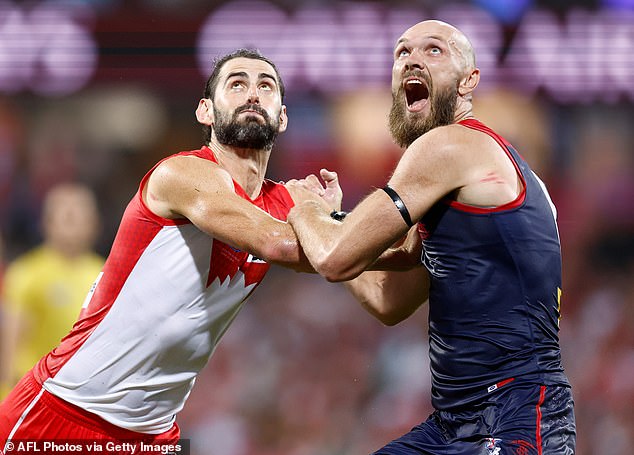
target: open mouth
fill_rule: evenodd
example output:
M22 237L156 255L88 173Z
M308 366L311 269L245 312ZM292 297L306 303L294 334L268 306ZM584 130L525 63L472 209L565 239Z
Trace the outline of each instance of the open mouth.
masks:
M412 77L406 79L403 85L408 109L411 111L417 111L421 109L429 98L429 90L425 81L421 79Z

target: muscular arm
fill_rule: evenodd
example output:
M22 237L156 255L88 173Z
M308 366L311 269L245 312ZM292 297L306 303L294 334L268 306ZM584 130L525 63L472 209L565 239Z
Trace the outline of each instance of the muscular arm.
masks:
M404 243L397 248L389 248L371 268L402 268L402 271L366 271L354 279L343 283L351 293L367 311L386 325L395 325L408 317L427 300L429 289L429 277L427 271L420 263L421 243L416 227L411 228Z
M386 325L395 325L404 320L412 314L423 304L427 301L429 288L429 278L426 270L423 266L406 271L366 271L353 280L344 282L345 285L359 303L372 315Z
M405 151L388 183L401 198L408 210L414 224L438 201L448 195L462 203L483 207L495 207L513 200L521 190L517 173L511 161L496 142L486 134L455 124L434 129L420 137ZM408 228L391 199L383 190L376 190L364 200L340 223L333 223L319 204L309 200L298 204L291 211L288 218L298 237L305 253L316 271L331 281L343 281L353 279L375 262L382 252L404 235Z
M368 270L381 271L406 271L421 266L422 243L417 224L408 231L406 236L400 240L394 245L383 252L375 262L368 267Z
M169 219L186 218L202 231L234 247L252 254L264 260L301 271L313 271L298 243L295 234L287 223L276 219L264 211L234 193L233 182L229 174L215 163L194 157L180 156L165 161L151 174L144 192L144 199L149 208L158 215Z
M382 190L376 190L365 199L340 223L333 223L318 202L306 201L299 204L290 211L289 220L295 231L304 250L315 270L331 281L346 281L354 278L376 261L381 254L408 231L408 227L390 197ZM436 129L416 140L404 153L389 183L404 201L414 222L418 220L442 197L463 185L465 181L465 161L462 156L460 147L453 145L457 141L451 136L461 133L453 129L462 127L453 125Z

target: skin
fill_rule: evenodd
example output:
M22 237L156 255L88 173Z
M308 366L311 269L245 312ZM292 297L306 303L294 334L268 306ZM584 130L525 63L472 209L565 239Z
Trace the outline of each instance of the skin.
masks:
M69 258L79 256L92 249L99 231L99 215L95 197L91 190L81 185L75 184L61 184L48 193L44 203L42 218L42 229L45 244Z
M274 69L264 61L239 57L228 61L221 70L220 79L213 101L207 98L201 99L196 111L197 120L202 124L213 126L210 145L217 158L218 164L194 156L181 156L166 160L155 169L142 193L143 200L152 212L167 219L188 219L203 232L239 249L247 251L269 262L293 268L300 271L313 271L303 255L291 226L277 219L235 194L233 180L242 187L250 198L255 199L261 191L271 150L242 149L221 144L213 131L214 119L214 103L221 112L232 112L237 108L248 103L258 104L270 117L279 119L279 133L285 131L288 123L286 108L282 103L279 86ZM336 174L325 171L322 176L328 184L322 195L336 207L339 190ZM258 122L265 123L264 116L253 110L240 112L238 120L250 118ZM329 206L321 199L324 209Z
M431 80L434 91L456 86L456 106L453 124L437 127L415 139L405 150L388 183L402 198L414 222L418 221L436 202L445 197L476 207L496 207L515 200L522 188L518 175L512 163L497 143L487 135L454 123L473 117L471 99L479 80L479 71L474 65L473 51L467 38L453 26L439 21L424 21L406 30L395 45L392 75L392 92L408 82L412 71L423 72ZM305 253L315 270L331 281L349 281L345 284L368 311L387 325L396 324L410 315L427 300L429 281L428 272L420 265L421 243L415 227L409 230L391 199L383 190L376 190L355 207L342 223L334 223L309 191L305 191L288 218L298 237ZM430 116L430 103L424 100L408 105L403 97L395 101L405 103L407 123ZM362 272L374 264L379 257L382 262L400 263L406 272L382 271ZM303 182L290 182L300 188ZM395 246L405 235L407 240Z

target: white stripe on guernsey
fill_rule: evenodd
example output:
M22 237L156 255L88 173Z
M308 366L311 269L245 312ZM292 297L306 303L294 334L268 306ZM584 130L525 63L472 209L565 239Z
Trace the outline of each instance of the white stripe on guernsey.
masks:
M91 286L90 290L89 291L85 298L81 308L83 309L87 308L91 300L97 286L103 275L103 271L101 272L100 272L95 280Z
M28 414L38 401L44 392L44 389L42 388L36 397L32 400L18 420L8 436L3 449L4 452L7 452L7 445L11 440L13 436L16 432Z

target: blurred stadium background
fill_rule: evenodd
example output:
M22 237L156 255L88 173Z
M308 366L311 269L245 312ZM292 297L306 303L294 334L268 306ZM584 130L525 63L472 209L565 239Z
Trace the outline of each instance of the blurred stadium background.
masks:
M0 223L6 263L39 241L38 216L43 194L55 183L73 178L87 183L97 192L104 221L98 250L106 256L120 217L139 180L155 161L176 151L198 148L202 137L193 113L215 54L239 47L256 47L277 62L288 87L289 131L279 138L268 173L276 181L305 175L327 166L339 171L345 193L344 208L352 208L372 187L382 185L400 152L391 142L386 128L392 45L403 30L421 19L438 18L454 23L473 39L483 80L476 95L475 114L514 143L548 185L557 207L564 259L564 287L561 328L564 363L574 387L578 425L578 455L628 455L634 450L634 37L634 0L570 0L374 1L263 0L258 2L199 0L0 1ZM275 267L226 335L178 418L184 438L191 438L192 454L233 455L363 455L405 432L430 414L425 307L399 326L384 328L356 305L341 286Z

